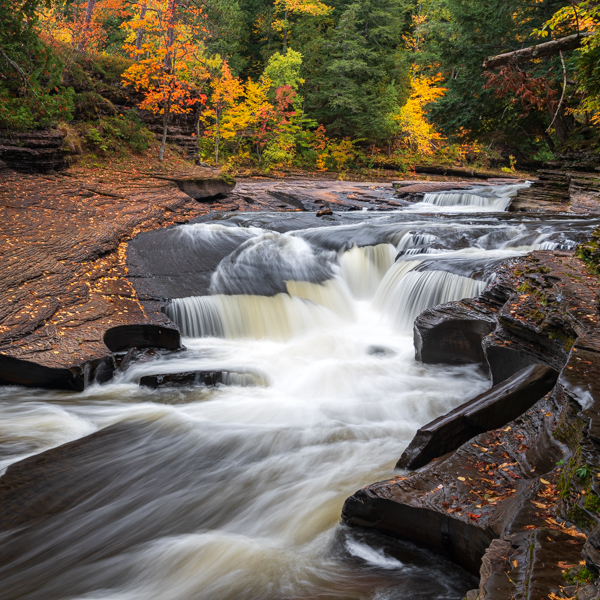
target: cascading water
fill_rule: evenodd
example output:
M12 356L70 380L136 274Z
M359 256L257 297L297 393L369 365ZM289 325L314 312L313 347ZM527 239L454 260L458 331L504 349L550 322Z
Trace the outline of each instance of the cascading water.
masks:
M419 426L483 391L490 383L474 366L425 365L415 361L411 329L416 313L436 303L477 294L493 276L497 263L542 244L569 247L599 225L594 220L436 216L399 212L382 215L350 213L338 216L341 225L294 229L291 224L302 215L288 214L283 233L275 231L282 215L234 215L217 222L174 229L184 254L191 244L213 261L198 294L174 299L166 311L183 330L185 350L134 363L110 383L77 393L5 388L0 395L0 469L36 453L116 424L124 429L111 443L86 447L76 454L88 487L79 502L62 507L25 527L2 533L5 552L0 552L0 597L4 600L283 600L310 598L353 600L460 600L477 580L444 559L396 539L340 525L339 516L345 498L368 483L393 476L393 466ZM137 383L144 375L220 370L224 383L215 387L141 388Z
M476 187L466 190L449 191L428 193L424 195L421 205L430 205L442 212L502 212L507 209L513 197L517 194L519 190L531 186L529 183L500 186L492 186Z

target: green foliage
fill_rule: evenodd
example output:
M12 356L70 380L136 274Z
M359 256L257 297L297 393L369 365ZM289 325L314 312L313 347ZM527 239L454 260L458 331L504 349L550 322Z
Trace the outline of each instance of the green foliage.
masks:
M563 574L563 576L568 583L572 585L585 585L593 583L598 578L595 574L589 570L584 566L575 566L570 569L566 570Z
M84 124L79 129L87 148L93 152L108 153L121 153L124 145L135 152L140 153L150 148L153 138L152 134L140 121L134 111L130 110L124 115L119 115L115 117L103 117L94 122Z

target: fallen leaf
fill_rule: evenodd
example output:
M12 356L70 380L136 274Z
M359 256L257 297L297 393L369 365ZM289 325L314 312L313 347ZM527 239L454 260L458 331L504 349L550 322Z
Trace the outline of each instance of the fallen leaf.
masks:
M540 478L540 482L546 485L551 485L550 482L549 482L542 478Z
M467 480L463 477L459 477L457 478L459 481L463 481L463 482Z

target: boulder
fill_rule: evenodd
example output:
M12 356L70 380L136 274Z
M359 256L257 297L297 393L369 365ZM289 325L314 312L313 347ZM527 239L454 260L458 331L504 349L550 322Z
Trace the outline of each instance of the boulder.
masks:
M419 429L417 433L397 463L396 468L416 469L439 457L455 450L470 439L481 433L502 427L522 414L553 388L558 377L558 372L549 367L535 365L526 368L505 381Z
M155 178L162 179L174 182L181 191L194 199L199 201L210 200L230 193L234 188L236 184L233 179L227 179L221 176L175 174L167 176L154 175Z
M414 324L414 343L416 360L431 364L441 363L454 364L480 363L485 365L486 359L482 346L482 340L493 331L497 325L496 316L492 309L483 305L468 301L459 301L440 305L426 310L417 317Z
M189 372L175 373L142 376L140 380L140 385L155 389L162 387L173 387L198 385L209 386L215 386L223 381L223 371L193 371Z

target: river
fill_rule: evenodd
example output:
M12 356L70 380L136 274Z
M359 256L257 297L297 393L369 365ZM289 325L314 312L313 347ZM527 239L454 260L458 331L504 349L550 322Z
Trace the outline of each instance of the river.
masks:
M424 201L394 212L347 212L313 226L302 213L259 213L218 216L211 221L179 226L182 254L192 244L213 248L236 239L237 247L222 259L212 276L207 295L175 299L166 311L183 332L185 350L133 363L110 382L76 393L0 387L0 468L115 424L127 425L119 443L96 446L81 458L98 485L83 501L36 524L1 535L12 551L0 561L0 600L228 600L283 599L458 600L477 583L473 577L442 558L413 545L339 523L343 501L363 485L395 475L392 468L418 427L489 388L488 376L475 366L424 365L415 361L412 334L413 319L428 306L481 293L502 261L538 249L573 249L599 222L570 216L534 216L502 213L518 186L428 195ZM137 385L145 374L222 370L224 383L214 387L193 386L151 389Z

